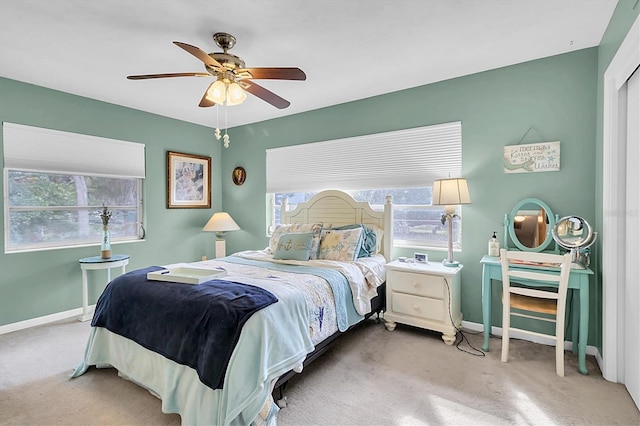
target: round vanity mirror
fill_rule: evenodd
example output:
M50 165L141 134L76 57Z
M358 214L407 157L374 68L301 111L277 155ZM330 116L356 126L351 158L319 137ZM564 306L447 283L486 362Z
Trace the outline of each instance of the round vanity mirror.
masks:
M509 235L512 241L517 248L523 251L530 251L539 252L545 250L553 240L552 231L555 225L555 218L549 206L541 200L533 198L529 198L521 201L515 205L509 217Z

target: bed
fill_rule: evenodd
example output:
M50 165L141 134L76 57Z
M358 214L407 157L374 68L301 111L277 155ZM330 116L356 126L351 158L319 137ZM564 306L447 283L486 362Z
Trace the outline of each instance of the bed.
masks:
M181 414L182 424L274 424L278 409L272 398L275 389L283 389L288 379L321 354L340 336L384 308L385 265L390 258L392 235L392 200L388 196L383 211L375 211L367 203L354 201L347 193L332 190L322 192L289 212L285 202L281 216L283 225L275 229L266 249L240 252L224 258L191 263L156 266L130 272L113 280L98 301L83 360L72 375L76 378L88 371L90 366L116 368L121 376L147 389L162 400L162 412ZM200 285L145 280L148 272L157 273L193 268L219 274L219 278ZM231 303L217 297L261 302L260 307L242 303L242 311L228 312ZM232 342L228 349L194 346L224 338ZM237 330L230 324L222 331L208 325L230 322L226 318L238 318ZM162 330L150 331L147 322L160 323ZM197 291L197 303L182 297ZM187 326L173 319L184 314ZM206 299L205 315L197 310Z

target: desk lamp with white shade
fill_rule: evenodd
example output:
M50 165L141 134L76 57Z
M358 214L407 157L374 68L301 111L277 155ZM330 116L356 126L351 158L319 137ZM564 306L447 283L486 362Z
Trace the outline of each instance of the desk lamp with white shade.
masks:
M227 212L216 212L209 220L202 230L204 231L216 233L216 258L225 257L226 255L226 250L224 237L224 233L229 231L240 230L240 228Z
M444 266L457 267L460 263L453 260L453 239L452 222L454 218L460 218L455 212L455 205L467 204L471 203L466 179L462 178L450 178L435 181L433 186L432 201L432 205L445 205L444 214L441 219L443 226L446 220L448 223L448 257L442 261Z

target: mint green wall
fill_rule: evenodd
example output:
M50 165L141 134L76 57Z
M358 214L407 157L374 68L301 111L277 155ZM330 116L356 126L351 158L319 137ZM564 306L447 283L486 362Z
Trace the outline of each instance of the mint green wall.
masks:
M596 154L594 166L596 170L596 229L602 230L603 219L602 215L603 185L603 118L604 74L632 25L640 14L640 2L636 0L619 0L618 4L598 48L598 84L596 142ZM603 295L601 265L602 255L596 257L594 267L597 278L596 294L599 301L603 301ZM598 330L596 346L602 352L602 321L603 307L602 303L597 303ZM596 245L597 252L602 253L601 238Z
M487 251L487 243L492 231L497 231L502 241L502 218L520 198L535 197L545 200L556 214L579 214L593 223L595 219L594 170L596 119L597 48L584 50L445 81L412 89L232 129L230 149L222 149L222 178L223 205L244 231L228 233L227 242L230 251L265 247L265 149L461 120L463 138L463 174L468 180L472 204L463 208L463 253L455 253L455 258L465 264L463 275L462 307L465 320L481 323L481 268L479 261ZM502 168L503 146L516 143L533 126L547 141L561 141L561 170L557 172L505 175ZM238 164L247 170L247 182L238 188L231 181L231 171ZM501 317L498 285L494 287L494 324L498 325ZM430 252L430 259L443 259L445 252ZM394 256L412 254L412 250L396 250ZM533 133L524 142L538 142Z
M144 187L146 241L113 245L114 253L126 253L132 255L128 269L145 267L150 265L199 260L203 254L213 258L213 234L200 232L202 227L214 211L218 211L221 204L220 166L220 144L214 142L211 129L114 105L22 83L12 80L0 78L0 121L15 123L142 143L146 145L146 177ZM81 275L78 259L99 254L99 246L14 254L0 254L0 325L7 324L81 307ZM212 156L213 191L212 209L166 209L166 154L168 150ZM90 304L94 304L105 285L106 275L105 271L90 271ZM0 216L5 221L3 209Z

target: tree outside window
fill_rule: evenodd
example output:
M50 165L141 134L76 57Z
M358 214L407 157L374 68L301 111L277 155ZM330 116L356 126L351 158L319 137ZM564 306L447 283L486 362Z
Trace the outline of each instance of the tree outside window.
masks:
M31 172L11 170L7 174L8 201L6 205L8 228L5 245L5 252L98 243L102 224L99 214L104 204L113 212L113 217L109 224L113 240L128 240L139 239L139 231L141 227L141 178L112 178L92 176Z

